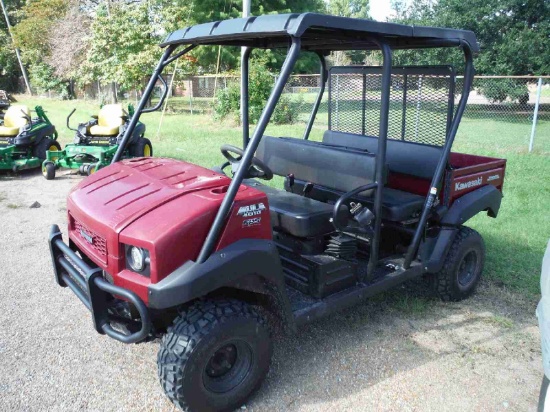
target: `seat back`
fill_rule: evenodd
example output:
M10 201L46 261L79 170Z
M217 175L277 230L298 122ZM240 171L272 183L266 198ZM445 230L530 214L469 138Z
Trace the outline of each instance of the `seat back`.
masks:
M266 164L276 175L285 176L293 174L296 179L319 185L342 192L348 192L358 187L375 181L375 156L364 151L329 146L321 143L292 138L280 138L268 136L264 136L256 152L256 156Z
M442 154L443 147L415 143L399 140L387 139L386 162L390 171L418 177L425 179L431 179L433 176L438 163ZM376 155L378 148L378 138L370 136L327 130L324 134L322 143L366 150Z
M122 117L126 115L121 104L110 104L102 107L98 115L98 125L104 127L114 128L115 127L120 127L124 122Z
M19 128L25 126L29 121L24 117L23 113L30 117L30 113L28 107L24 105L11 105L5 113L4 118L4 127L16 128L15 127Z

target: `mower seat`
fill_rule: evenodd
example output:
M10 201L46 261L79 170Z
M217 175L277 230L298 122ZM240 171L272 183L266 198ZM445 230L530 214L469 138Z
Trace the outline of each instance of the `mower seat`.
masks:
M122 126L124 122L123 117L127 116L126 115L121 104L110 104L102 107L98 115L98 124L90 127L89 133L94 136L115 136L119 134L120 126Z
M242 182L248 186L253 187L267 194L271 224L274 230L286 233L297 237L306 238L318 236L333 232L335 229L331 221L333 210L333 206L319 201L262 184L255 180L251 179L247 179Z
M4 116L4 124L0 128L0 137L14 137L18 135L21 127L27 125L28 121L24 116L23 118L23 112L30 117L30 113L28 107L23 105L14 105L9 107Z

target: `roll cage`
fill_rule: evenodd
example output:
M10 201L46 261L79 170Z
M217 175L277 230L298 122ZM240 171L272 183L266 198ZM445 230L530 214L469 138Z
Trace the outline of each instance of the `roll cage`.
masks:
M408 269L416 255L431 209L437 197L456 133L465 109L474 74L473 53L478 51L475 35L470 31L425 27L410 26L366 20L306 13L262 16L228 20L197 25L173 32L161 45L164 52L146 88L112 161L114 163L120 160L141 114L156 110L162 105L168 90L161 73L166 66L201 45L239 46L245 47L241 63L241 99L244 154L200 251L197 262L204 263L213 251L225 224L238 189L243 180L281 94L290 76L301 51L315 52L320 60L320 87L302 139L308 139L324 93L328 75L325 57L330 51L345 50L380 50L382 55L380 117L375 172L375 182L355 189L353 194L374 189L374 233L370 247L367 278L371 277L378 262L382 220L383 183L388 127L393 50L445 47L461 47L465 59L463 87L460 100L447 128L447 136L417 225L403 262L403 269ZM274 87L251 137L249 135L249 96L248 83L250 54L254 48L288 48L287 54ZM145 107L159 79L164 87L161 99L153 108ZM342 202L335 203L335 214Z

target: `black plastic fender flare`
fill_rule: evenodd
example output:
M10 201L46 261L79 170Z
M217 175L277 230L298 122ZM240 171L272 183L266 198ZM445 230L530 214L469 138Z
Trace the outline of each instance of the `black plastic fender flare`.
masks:
M457 226L462 224L477 214L482 211L487 211L489 216L495 218L500 208L502 197L502 193L494 186L490 185L486 185L467 194L454 201L452 205L441 221L441 225L450 225Z
M502 198L502 194L495 186L487 185L469 193L456 200L448 211L440 221L442 228L435 241L429 242L425 242L420 248L422 255L422 247L431 249L428 260L425 265L425 270L430 273L438 272L442 267L448 252L459 230L459 227L471 218L482 211L486 211L489 216L495 218L498 214L500 207Z
M202 264L192 261L187 262L159 282L149 286L148 306L153 309L166 309L178 306L191 301L223 287L236 287L250 285L254 285L255 289L262 288L263 281L276 288L278 302L282 311L283 320L292 324L294 319L285 290L284 276L278 250L272 240L242 239L221 250L214 253ZM269 290L265 288L264 293L269 294Z

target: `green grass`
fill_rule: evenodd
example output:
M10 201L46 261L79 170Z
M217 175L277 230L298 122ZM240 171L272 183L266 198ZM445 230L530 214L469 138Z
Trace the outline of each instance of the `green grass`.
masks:
M485 274L487 278L500 282L504 285L529 294L538 294L541 261L550 233L550 121L539 121L534 153L527 153L530 131L529 123L509 122L492 119L464 118L459 130L453 151L504 158L508 160L504 188L504 198L498 219L492 219L481 213L467 223L480 232L485 240L487 251ZM144 114L141 119L147 126L147 137L153 141L155 155L174 157L209 167L221 164L224 160L219 151L220 145L224 143L242 146L242 133L239 127L229 122L220 122L205 114L168 114L164 116L162 127L158 133L161 113ZM60 133L60 141L63 145L72 141L73 133L65 127L65 119L73 108L78 108L72 119L72 125L89 120L90 115L98 113L97 103L81 101L62 101L34 98L24 101L31 106L42 104ZM303 136L304 123L290 125L270 125L265 134L281 136ZM326 118L315 124L310 139L320 140L326 127Z
M501 328L508 328L506 329L512 328L514 325L514 321L506 317L497 315L495 315L489 317L485 319L487 323L494 325Z

